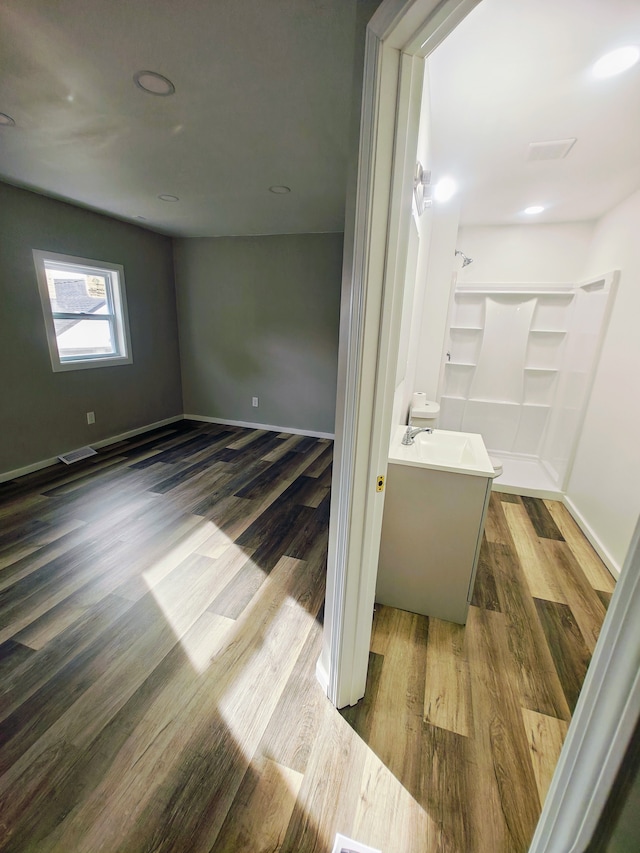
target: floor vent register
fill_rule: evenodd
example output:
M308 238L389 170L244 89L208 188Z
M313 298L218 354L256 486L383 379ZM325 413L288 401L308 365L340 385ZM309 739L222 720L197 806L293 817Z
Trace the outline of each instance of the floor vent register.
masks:
M360 842L348 838L340 834L337 834L335 839L332 853L382 853L382 851L373 848Z
M97 451L90 447L86 446L58 456L58 459L68 465L97 454Z

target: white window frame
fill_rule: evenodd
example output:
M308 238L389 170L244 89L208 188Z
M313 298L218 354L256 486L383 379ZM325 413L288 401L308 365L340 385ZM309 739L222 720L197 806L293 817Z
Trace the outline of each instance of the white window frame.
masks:
M56 372L130 364L133 362L132 355L125 287L124 267L118 264L34 249L33 254L52 369ZM104 276L107 284L107 304L109 311L105 314L69 314L52 311L45 266L48 261L71 272ZM58 348L54 319L75 319L79 317L83 320L109 321L115 353L98 354L61 357Z

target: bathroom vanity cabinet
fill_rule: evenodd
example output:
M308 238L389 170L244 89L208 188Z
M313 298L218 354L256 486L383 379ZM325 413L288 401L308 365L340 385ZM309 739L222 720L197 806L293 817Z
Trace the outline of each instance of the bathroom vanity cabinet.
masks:
M463 468L447 470L395 461L389 461L376 592L376 602L462 624L466 623L469 604L472 597L477 565L492 481L487 463L485 472L464 473ZM426 445L430 436L426 435L423 440Z

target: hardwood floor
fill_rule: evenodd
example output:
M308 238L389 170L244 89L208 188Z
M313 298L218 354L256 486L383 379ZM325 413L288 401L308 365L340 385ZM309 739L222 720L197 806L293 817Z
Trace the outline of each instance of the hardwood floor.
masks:
M561 503L492 493L472 605L466 627L377 605L375 612L366 698L342 714L420 804L432 820L429 851L520 853L528 849L615 582Z
M526 850L614 583L561 505L493 495L471 617L465 628L383 607L376 608L366 697L355 707L337 713L323 695L314 675L321 644L332 446L327 440L187 422L105 448L98 456L68 468L49 469L0 486L0 850L70 853L141 853L145 851L274 851L328 853L338 831L391 853Z

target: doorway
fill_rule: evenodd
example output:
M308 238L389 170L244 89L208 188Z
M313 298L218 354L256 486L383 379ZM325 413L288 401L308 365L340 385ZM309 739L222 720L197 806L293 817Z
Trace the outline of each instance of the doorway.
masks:
M420 101L420 58L428 54L476 4L451 2L384 2L368 30L357 196L354 203L353 262L350 279L350 311L341 351L343 409L337 432L337 493L332 525L326 631L320 668L327 675L329 696L336 705L352 704L364 693L375 579L375 569L383 501L373 489L378 474L385 471L388 439L392 415L401 309L400 282L404 281L408 228L401 215L410 209L414 163L411 155ZM532 847L536 851L558 849L559 836L575 841L581 833L588 833L613 777L630 732L620 720L628 721L625 709L638 709L625 701L633 694L635 679L624 668L624 644L611 671L610 650L618 643L639 642L620 629L630 611L640 607L640 589L627 572L613 601ZM605 726L594 723L594 711L604 700L603 689L609 675L613 679L607 700L621 712ZM638 562L636 537L627 564ZM567 786L579 762L583 771ZM625 605L618 604L626 586ZM611 762L603 775L603 762Z

